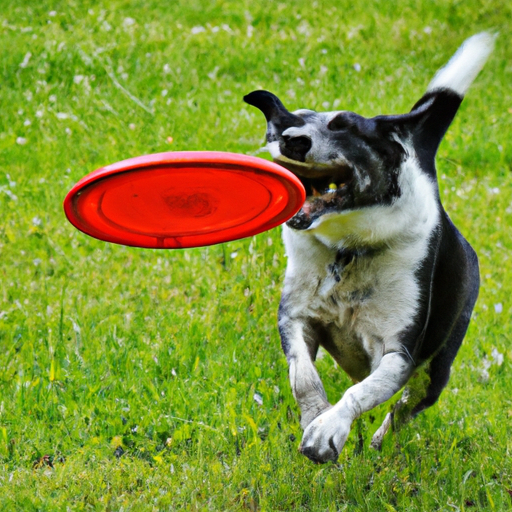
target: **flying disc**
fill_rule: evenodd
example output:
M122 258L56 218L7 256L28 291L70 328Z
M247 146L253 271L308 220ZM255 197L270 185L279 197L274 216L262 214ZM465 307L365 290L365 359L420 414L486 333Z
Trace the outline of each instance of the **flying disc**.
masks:
M255 235L285 222L297 212L305 201L305 190L299 179L281 166L260 158L232 153L199 151L195 152L169 152L142 156L122 161L99 169L82 178L69 192L64 201L64 208L67 218L77 229L97 239L123 245L150 248L181 248L211 245Z

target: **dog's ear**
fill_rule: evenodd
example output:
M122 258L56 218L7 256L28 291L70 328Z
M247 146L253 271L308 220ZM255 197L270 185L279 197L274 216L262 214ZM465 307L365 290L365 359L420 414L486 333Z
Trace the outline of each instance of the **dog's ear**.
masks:
M276 95L265 90L258 90L250 93L243 98L245 102L261 110L267 120L268 128L267 133L268 141L272 142L274 132L281 133L288 128L293 127L299 127L305 124L304 120L288 111Z
M383 131L394 131L401 135L408 136L420 158L432 165L439 144L452 121L469 87L485 63L494 46L496 35L485 32L473 36L464 42L445 67L439 70L431 82L425 94L414 106L408 114L393 116L380 116L373 119Z
M409 139L412 143L416 152L421 156L427 157L433 161L439 145L443 137L451 123L462 101L463 97L448 89L428 92L417 102L409 113L401 115L381 116L373 118L380 130L386 133L395 132L403 139Z

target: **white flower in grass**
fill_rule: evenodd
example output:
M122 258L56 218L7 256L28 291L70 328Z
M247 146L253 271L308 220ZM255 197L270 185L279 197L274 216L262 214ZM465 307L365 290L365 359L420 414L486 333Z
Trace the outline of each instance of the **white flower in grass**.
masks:
M42 219L40 217L36 216L32 219L32 224L37 227L41 226L42 224Z
M191 29L191 32L193 35L201 33L206 31L205 27L201 26L196 26Z
M497 366L501 366L503 363L504 359L504 355L498 351L494 346L491 352L491 355L493 359L493 363L497 365Z
M33 261L33 263L35 266L39 266L42 262L43 261L39 258L35 258Z
M18 200L18 197L10 190L6 187L2 186L0 186L0 192L4 192L11 200L16 201Z
M254 393L253 398L256 403L261 406L263 405L263 400L262 396L257 393Z
M479 377L479 381L484 383L488 382L490 377L489 370L493 365L500 366L503 364L504 359L504 355L498 351L494 346L491 352L491 359L485 356L482 361L482 366L479 371L480 375Z
M207 75L211 80L215 80L217 76L217 74L220 68L221 67L217 66Z
M478 380L483 383L487 383L489 380L490 376L488 371L485 367L480 370L480 374Z
M73 331L78 335L81 333L81 329L77 322L75 320L71 319Z
M19 145L25 145L27 143L27 139L23 137L17 137L16 142Z
M25 68L27 67L32 56L32 54L31 52L27 52L24 57L23 61L20 63L19 67L24 69Z
M503 312L503 307L502 303L498 303L494 305L495 312L499 314Z
M7 178L9 182L9 186L10 188L14 188L16 186L16 182L11 179L10 174L7 173L6 175L6 179Z
M130 27L134 25L135 25L136 22L135 19L131 18L132 17L128 17L124 19L123 24L126 27Z

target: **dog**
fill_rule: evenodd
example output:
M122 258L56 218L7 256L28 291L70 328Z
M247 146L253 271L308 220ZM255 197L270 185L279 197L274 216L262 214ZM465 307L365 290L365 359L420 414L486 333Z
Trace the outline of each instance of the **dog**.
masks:
M278 317L281 344L288 362L291 388L301 412L301 426L304 431L299 451L317 464L337 460L356 418L389 399L406 385L404 393L373 437L372 446L379 448L386 431L398 425L398 415L405 422L436 402L449 379L451 365L465 336L479 289L478 256L451 221L441 202L436 175L435 154L467 91L493 49L495 34L481 33L467 39L444 68L439 69L425 93L408 114L365 118L349 111L319 112L303 109L290 113L276 95L260 89L245 96L244 101L262 111L267 121L266 146L275 162L288 169L302 181L308 197L299 212L282 227L287 263ZM330 405L314 363L320 345L355 382L335 405Z

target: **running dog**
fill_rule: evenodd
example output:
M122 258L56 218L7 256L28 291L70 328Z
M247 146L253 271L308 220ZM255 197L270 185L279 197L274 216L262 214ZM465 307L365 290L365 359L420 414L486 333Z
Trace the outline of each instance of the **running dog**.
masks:
M466 332L479 289L479 271L476 253L450 220L441 203L435 168L435 154L468 89L493 49L495 36L486 32L470 37L432 80L426 92L409 113L365 118L349 111L319 112L304 109L289 113L275 94L260 90L248 94L243 100L261 110L267 121L267 147L275 161L300 178L308 196L300 211L284 225L283 237L288 260L278 318L282 347L287 358L292 391L301 411L301 426L304 430L300 451L314 462L336 461L356 418L387 400L405 386L404 393L373 438L372 445L379 448L383 436L400 414L407 420L435 403L448 382L451 366ZM321 345L355 382L335 405L330 405L313 361Z

